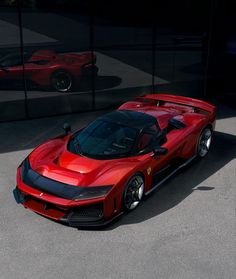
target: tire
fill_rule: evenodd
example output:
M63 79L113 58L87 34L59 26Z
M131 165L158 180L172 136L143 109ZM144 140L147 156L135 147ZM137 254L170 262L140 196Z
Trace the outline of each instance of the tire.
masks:
M144 179L141 174L136 174L130 178L126 185L123 196L123 206L126 211L131 211L135 209L140 203L142 199L144 192Z
M199 139L197 149L197 153L198 157L202 158L206 156L208 153L211 145L212 139L212 134L213 136L212 130L208 127L206 127L202 132Z
M51 81L51 85L53 89L59 92L64 93L71 91L73 87L73 78L69 72L62 70L58 70L52 74Z

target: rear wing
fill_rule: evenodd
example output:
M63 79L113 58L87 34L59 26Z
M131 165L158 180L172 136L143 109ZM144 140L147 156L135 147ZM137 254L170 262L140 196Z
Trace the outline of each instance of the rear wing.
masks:
M159 102L157 104L161 105L170 104L170 103L188 107L193 108L196 113L210 114L210 118L213 120L215 118L216 114L216 107L213 105L204 101L188 97L174 95L164 94L148 94L139 97L135 100L143 102L148 101L155 101Z

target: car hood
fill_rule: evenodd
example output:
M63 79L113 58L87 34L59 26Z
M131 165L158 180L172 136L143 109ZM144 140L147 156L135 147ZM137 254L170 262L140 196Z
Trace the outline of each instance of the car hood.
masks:
M132 158L127 158L107 160L97 160L71 153L67 149L68 137L63 138L59 138L46 142L38 147L30 154L29 158L30 164L32 169L43 176L47 177L51 179L72 185L81 186L92 186L116 184L125 174L137 166L140 160L134 157Z

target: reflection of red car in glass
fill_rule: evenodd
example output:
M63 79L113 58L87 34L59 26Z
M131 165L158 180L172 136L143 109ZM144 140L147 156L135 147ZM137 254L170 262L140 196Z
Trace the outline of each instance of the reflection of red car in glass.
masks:
M212 105L202 101L185 97L161 94L152 94L137 98L135 101L125 103L117 110L99 118L86 127L72 134L67 134L50 140L36 148L23 162L17 170L17 186L14 191L14 195L17 202L34 211L49 218L67 223L72 226L88 226L103 225L117 217L125 211L129 211L136 208L144 195L148 195L170 177L197 157L206 157L211 144L212 134L215 126L216 108ZM70 131L68 125L66 131Z
M24 53L25 73L25 78L41 87L46 88L50 87L55 90L61 92L67 92L73 89L82 80L80 79L91 77L93 66L94 68L94 75L96 75L98 70L95 65L96 61L96 56L90 52L78 53L70 53L60 54L50 50L40 50L33 53ZM11 53L0 59L0 79L5 80L12 81L22 80L22 68L21 57L19 53Z

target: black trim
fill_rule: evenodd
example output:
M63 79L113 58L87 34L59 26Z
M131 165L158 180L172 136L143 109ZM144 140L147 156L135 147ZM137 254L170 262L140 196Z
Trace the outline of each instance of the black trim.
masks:
M157 122L156 118L146 113L136 111L132 110L125 109L123 110L119 110L113 111L102 116L97 119L99 120L103 120L107 121L121 125L128 126L138 130L142 130L146 127L156 124Z
M169 125L170 125L177 129L185 128L186 126L184 123L174 118L173 118L169 120Z
M172 161L164 167L156 172L153 176L153 185L156 185L158 182L163 180L164 179L174 171L182 164L186 161L180 158Z
M15 200L18 204L22 204L23 203L27 200L27 196L26 196L16 187L13 191L13 195L15 199Z
M103 206L104 205L101 203L96 204L87 206L83 206L73 209L67 216L68 222L70 226L77 226L77 224L80 224L94 222L99 222L103 220Z
M65 199L71 200L75 200L78 196L83 194L83 196L88 195L88 190L91 191L98 191L98 187L102 190L108 192L112 185L102 186L86 187L76 186L64 183L50 179L39 174L32 169L29 162L29 160L27 157L22 164L22 172L21 170L22 181L27 185L40 191L59 197ZM105 195L105 194L101 192L101 195L94 196L82 198L81 199L91 198L95 198L100 197Z
M118 214L114 216L110 219L106 220L103 218L99 220L91 222L85 221L87 222L79 222L71 224L69 223L68 216L65 216L60 219L60 222L67 224L70 226L75 227L85 228L88 227L103 227L110 224L111 223L115 220L119 218L120 216L124 214L124 212L123 211Z
M163 177L158 181L154 181L153 185L145 194L145 196L149 195L152 192L157 188L159 187L166 181L181 169L186 166L190 164L197 156L198 155L195 155L185 161L181 164L176 166L176 168L171 168L171 172L168 173L170 174L163 175ZM160 171L155 174L157 175L162 175L162 170L160 170ZM168 168L165 170L165 168L163 168L163 172L165 172Z
M103 210L103 205L102 203L98 203L98 204L86 206L77 207L73 209L69 212L65 214L62 218L60 218L59 222L64 223L72 227L99 227L106 226L119 217L125 213L123 211L118 214L107 220L104 219ZM21 204L25 202L29 199L33 199L38 201L39 202L44 204L44 209L53 208L57 208L55 204L45 202L34 197L29 195L25 196L17 187L13 190L13 194L15 199L18 204ZM83 209L84 213L80 214ZM33 211L35 211L33 209L29 208ZM43 216L45 215L38 213ZM88 210L88 212L85 211Z

